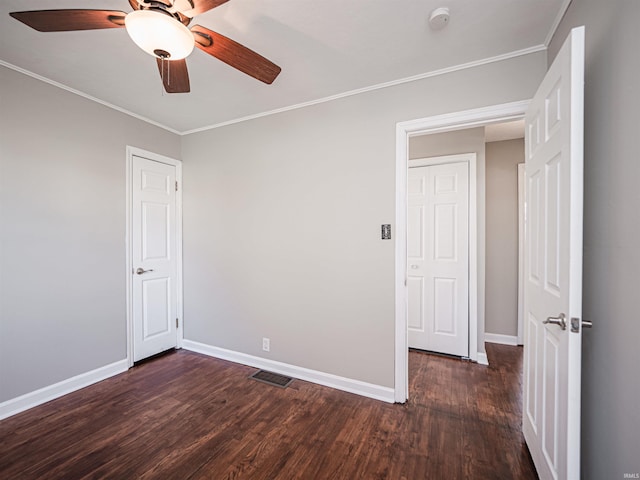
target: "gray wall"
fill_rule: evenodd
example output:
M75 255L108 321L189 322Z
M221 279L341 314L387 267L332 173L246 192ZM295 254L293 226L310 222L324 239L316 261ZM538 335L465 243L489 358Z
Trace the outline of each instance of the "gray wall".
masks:
M485 276L485 240L486 236L485 229L485 177L486 173L485 162L485 136L484 127L478 127L442 133L413 136L409 140L409 158L411 159L469 153L476 153L477 165L476 175L477 179L477 215L478 237L477 245L478 259L478 306L477 319L478 327L477 352L485 352L484 340L485 324L485 285L482 280Z
M484 127L477 127L441 133L412 136L409 141L409 158L411 159L468 153L476 153L478 164L484 165L485 159L485 136Z
M203 343L392 388L394 380L394 241L380 241L380 224L395 222L395 125L400 121L531 98L546 69L545 52L391 87L183 137L184 183L184 244L185 338ZM261 337L271 337L271 353L261 351Z
M638 304L640 261L638 242L640 235L640 164L638 154L640 95L638 79L640 75L640 28L640 2L636 0L573 0L550 46L548 58L553 59L572 26L586 25L585 130L584 262L583 316L594 321L594 328L583 333L582 418L582 470L584 479L623 478L623 473L640 473L640 458L637 451L640 440L640 377L638 370L640 363L640 318Z
M486 225L485 332L490 333L517 336L518 285L518 206L517 163L524 163L524 139L504 141L486 143Z
M125 145L136 146L177 158L180 154L180 140L178 136L73 94L0 66L0 402L126 358L125 283Z

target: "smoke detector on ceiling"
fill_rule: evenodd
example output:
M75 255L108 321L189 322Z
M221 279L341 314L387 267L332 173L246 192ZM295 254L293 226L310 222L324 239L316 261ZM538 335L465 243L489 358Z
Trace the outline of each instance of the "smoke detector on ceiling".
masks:
M432 11L429 18L429 24L433 30L439 30L444 28L449 22L450 15L449 14L449 9L445 7L440 7Z

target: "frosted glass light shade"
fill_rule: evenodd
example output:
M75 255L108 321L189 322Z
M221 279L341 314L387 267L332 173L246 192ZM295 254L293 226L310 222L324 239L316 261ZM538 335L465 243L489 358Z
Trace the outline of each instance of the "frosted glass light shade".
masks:
M164 13L151 10L136 10L128 14L125 18L125 27L132 40L143 50L151 55L161 58L165 57L171 60L185 59L194 49L194 36L187 27L174 18ZM169 53L168 57L163 52Z

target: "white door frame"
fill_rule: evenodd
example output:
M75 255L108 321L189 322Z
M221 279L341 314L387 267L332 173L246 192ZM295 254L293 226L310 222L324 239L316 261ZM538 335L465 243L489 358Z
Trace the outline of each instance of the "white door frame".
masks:
M404 403L408 397L408 328L407 247L407 212L408 204L407 187L409 138L416 135L429 134L470 128L524 118L530 100L521 101L440 115L397 123L396 128L396 214L395 237L395 353L394 396L395 402ZM487 360L478 355L477 348L470 348L470 360ZM477 278L477 288L482 291L484 282L484 278ZM476 342L485 333L476 331ZM478 258L484 257L484 252L478 252ZM470 343L474 345L472 336L470 330Z
M468 353L471 359L472 344L477 342L477 296L478 288L477 283L478 277L477 273L478 269L477 243L477 157L476 153L465 153L442 156L413 159L408 159L408 168L415 167L430 166L463 162L468 164L468 196L469 200L468 211L468 276L468 295L469 299L468 324ZM477 348L473 350L477 352Z
M177 348L182 348L183 340L183 299L182 254L182 165L181 161L131 146L126 146L126 233L125 237L126 251L126 314L127 336L127 362L129 368L133 366L133 289L132 274L133 270L132 257L133 244L132 239L132 185L133 177L132 172L134 155L161 163L171 165L176 168L176 179L179 187L176 193L176 231L177 273L177 297L176 304L178 320L178 327L176 331L177 339Z
M525 228L525 164L521 163L517 165L518 183L518 287L517 316L517 345L524 345L524 250Z

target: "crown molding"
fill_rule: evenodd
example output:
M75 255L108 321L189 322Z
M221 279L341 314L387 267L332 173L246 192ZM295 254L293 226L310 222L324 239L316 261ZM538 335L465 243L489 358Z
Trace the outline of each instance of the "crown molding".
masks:
M421 80L507 60L547 50L547 43L503 54L420 74L345 92L338 94L267 111L185 131L180 131L158 122L97 98L93 96L4 61L0 60L1 65L31 77L87 99L178 135L188 135L248 121L264 117L325 103L344 98ZM565 11L571 0L566 0L561 13ZM563 16L559 14L552 33Z
M564 0L564 1L548 33L544 43L545 48L548 48L557 30L569 7L573 0Z
M203 127L182 132L182 135L188 135L218 128L276 114L307 107L373 91L438 76L502 61L543 51L547 48L545 45L539 45L512 52L500 55L420 74L349 91L343 93L330 96L281 108L255 114Z

